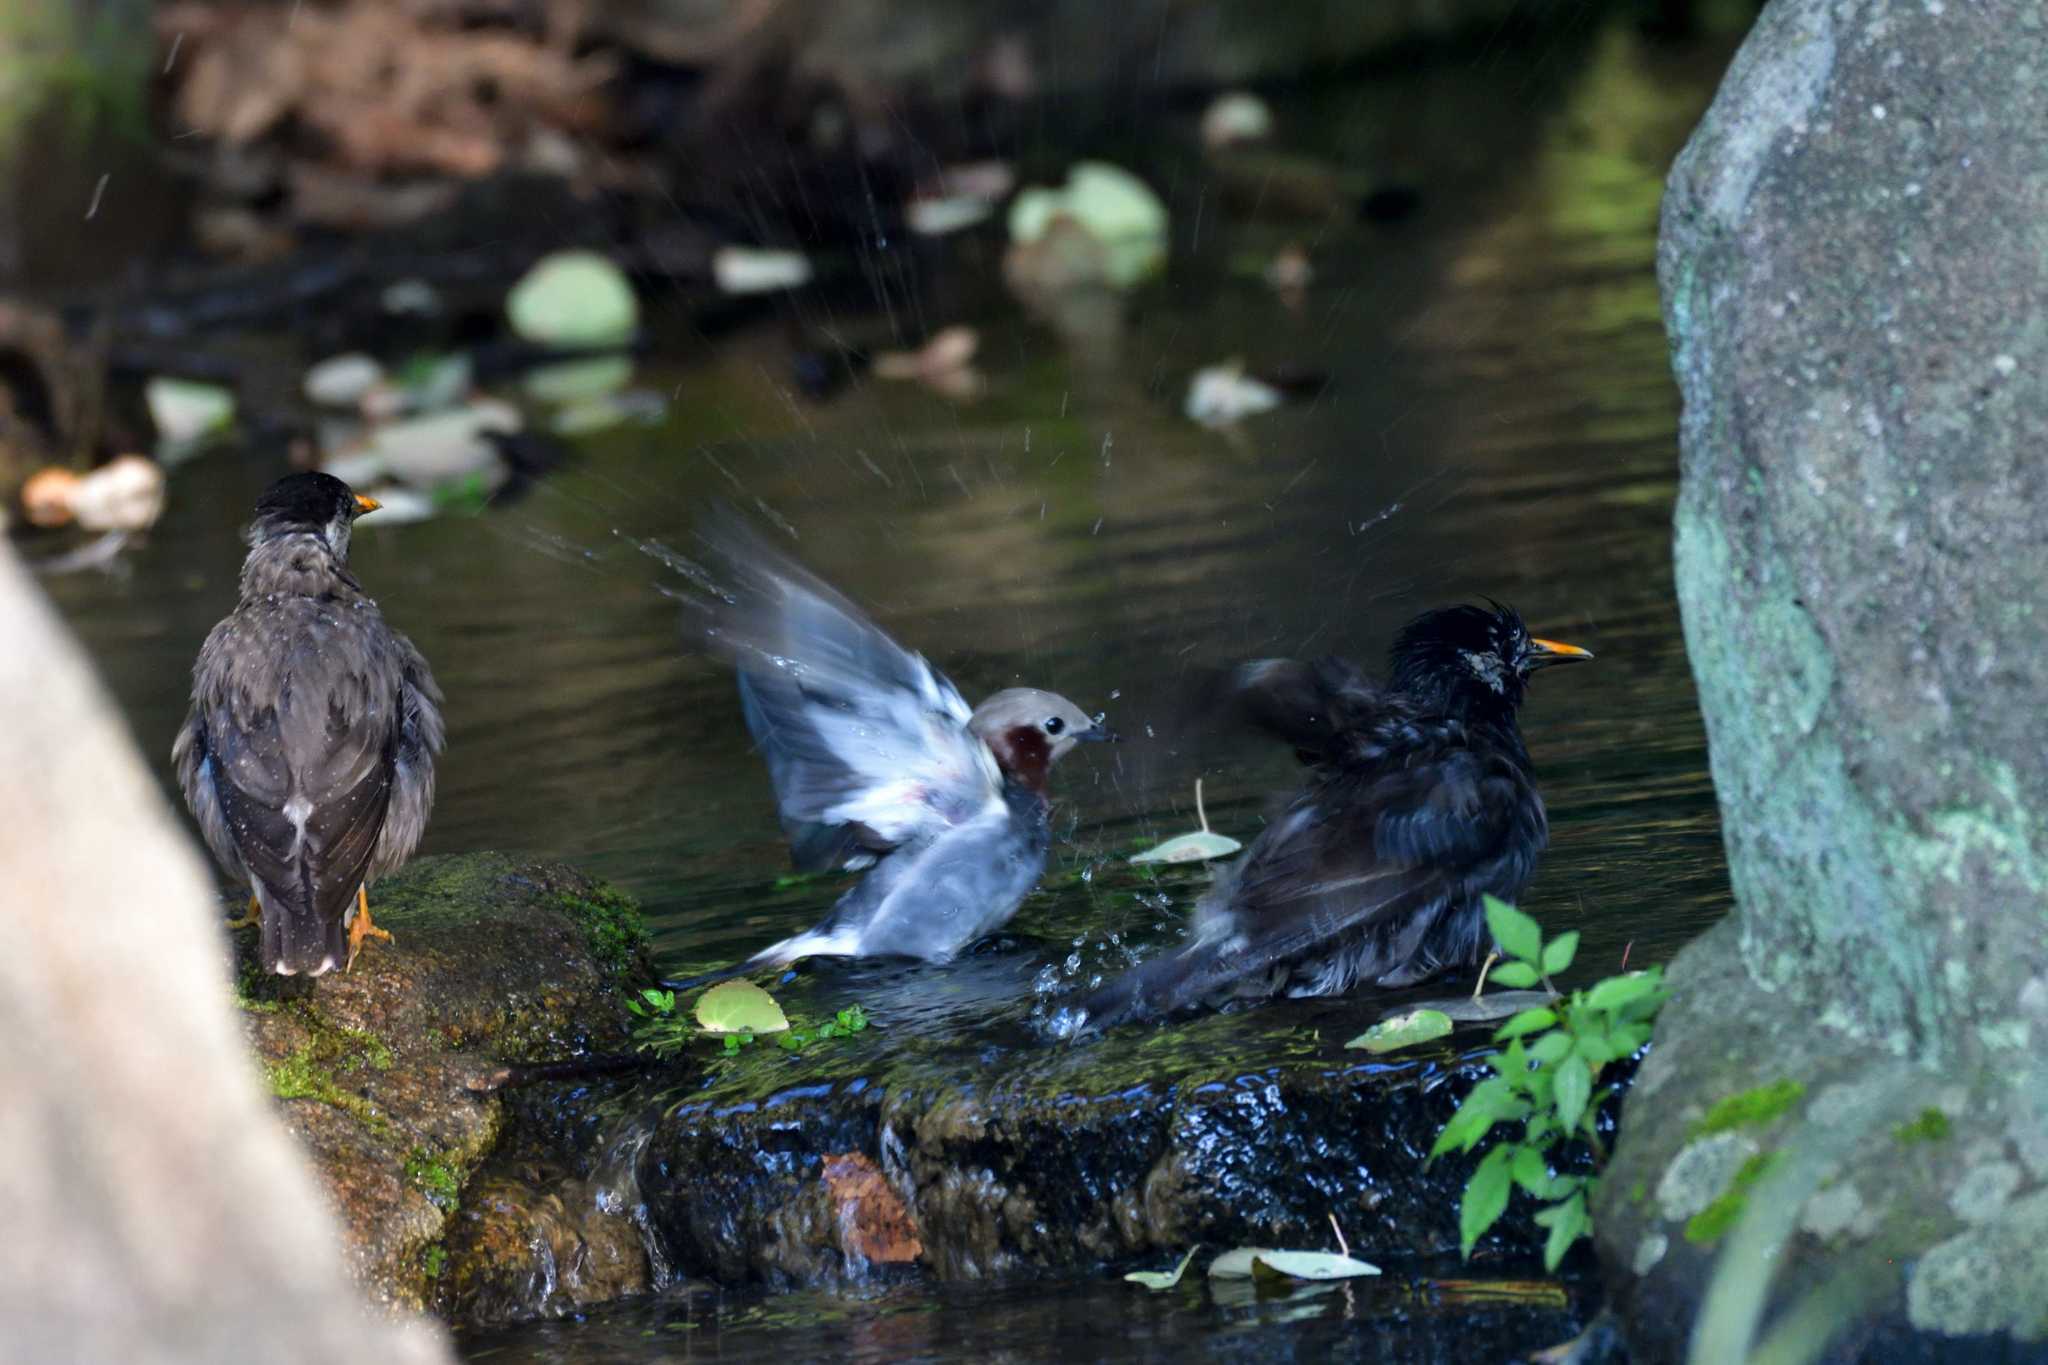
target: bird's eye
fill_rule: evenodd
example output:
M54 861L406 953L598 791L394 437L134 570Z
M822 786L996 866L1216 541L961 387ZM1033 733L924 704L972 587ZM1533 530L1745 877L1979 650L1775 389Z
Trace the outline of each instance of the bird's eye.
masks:
M1047 719L1043 724L1043 728L1047 734L1057 736L1065 729L1065 723L1062 717L1054 716Z

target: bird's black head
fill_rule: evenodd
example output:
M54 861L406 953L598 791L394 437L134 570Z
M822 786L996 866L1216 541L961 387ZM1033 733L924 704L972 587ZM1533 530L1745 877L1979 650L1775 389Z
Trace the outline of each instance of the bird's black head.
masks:
M1445 714L1481 716L1504 712L1511 715L1522 701L1531 672L1551 664L1591 660L1592 654L1584 649L1531 636L1517 611L1494 602L1491 609L1468 605L1432 610L1412 619L1397 636L1390 655L1393 686Z
M251 545L260 545L286 535L309 534L319 535L336 557L346 560L352 523L355 518L380 506L375 500L355 493L346 483L321 471L291 474L273 483L258 500L247 537Z

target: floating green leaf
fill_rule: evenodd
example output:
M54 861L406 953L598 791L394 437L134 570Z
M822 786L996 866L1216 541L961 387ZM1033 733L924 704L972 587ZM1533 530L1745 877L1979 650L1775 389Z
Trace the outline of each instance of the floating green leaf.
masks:
M512 289L507 300L507 315L514 332L525 340L553 346L585 346L615 343L628 338L638 323L637 299L623 272L607 258L590 251L573 250L554 253L540 260Z
M1059 191L1036 186L1022 191L1012 202L1008 220L1012 241L1028 245L1046 236L1054 219L1065 215L1106 248L1109 281L1118 288L1129 288L1159 270L1166 258L1168 217L1163 201L1141 180L1118 167L1100 162L1081 162L1071 166L1066 185Z
M695 1011L698 1023L708 1032L720 1034L773 1034L789 1029L789 1022L779 1004L763 989L746 981L734 980L721 983L707 990L698 1000Z
M1255 1280L1273 1276L1296 1280L1323 1281L1379 1275L1382 1271L1376 1266L1340 1253L1291 1251L1261 1251L1252 1257L1252 1273Z
M1416 1045L1446 1036L1453 1030L1453 1023L1449 1016L1440 1011L1431 1009L1418 1009L1382 1020L1345 1044L1347 1048L1360 1049L1380 1054Z
M1154 1290L1167 1290L1177 1286L1200 1246L1199 1242L1189 1249L1171 1272L1137 1271L1127 1273L1124 1277L1127 1281L1137 1283Z

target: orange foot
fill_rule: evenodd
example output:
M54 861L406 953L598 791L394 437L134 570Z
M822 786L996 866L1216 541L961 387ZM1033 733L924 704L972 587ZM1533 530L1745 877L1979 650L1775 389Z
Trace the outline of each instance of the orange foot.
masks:
M374 925L370 915L365 887L359 887L356 910L349 923L349 944L348 961L344 969L351 968L365 940L373 937L390 943L394 940L389 932Z
M252 892L246 911L241 917L227 921L225 927L232 930L261 926L260 902Z

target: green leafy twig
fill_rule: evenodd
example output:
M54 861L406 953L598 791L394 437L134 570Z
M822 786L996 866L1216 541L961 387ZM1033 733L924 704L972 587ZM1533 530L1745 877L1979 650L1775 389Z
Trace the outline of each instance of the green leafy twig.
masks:
M1486 923L1508 960L1493 970L1493 980L1512 987L1532 987L1540 981L1552 997L1550 1003L1523 1010L1502 1023L1494 1038L1505 1046L1488 1060L1496 1073L1475 1086L1445 1126L1429 1154L1431 1161L1448 1151L1470 1152L1500 1124L1521 1123L1521 1136L1496 1142L1467 1180L1460 1209L1461 1254L1468 1258L1475 1243L1503 1215L1515 1186L1543 1203L1535 1222L1548 1229L1545 1266L1554 1270L1573 1242L1590 1234L1589 1198L1607 1154L1597 1129L1602 1107L1619 1089L1597 1084L1605 1067L1636 1052L1650 1036L1652 1020L1666 996L1660 967L1618 975L1566 996L1552 982L1572 964L1580 936L1573 930L1546 942L1533 918L1495 898L1485 898ZM1595 1175L1555 1174L1554 1161L1578 1144L1591 1153Z

